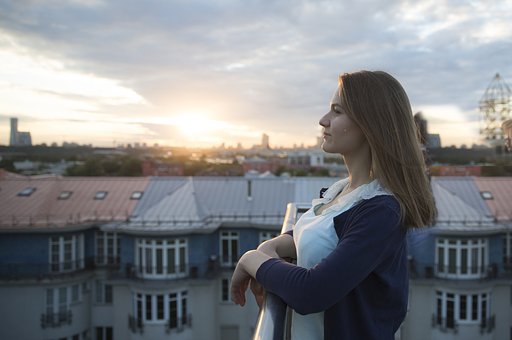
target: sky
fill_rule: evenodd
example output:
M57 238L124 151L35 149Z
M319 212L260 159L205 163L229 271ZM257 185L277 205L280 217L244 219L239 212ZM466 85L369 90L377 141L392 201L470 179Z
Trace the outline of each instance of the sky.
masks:
M318 121L327 110L340 73L362 70L384 70L396 77L407 91L414 112L421 111L428 122L429 133L440 133L443 146L482 144L478 131L483 121L477 105L496 72L512 85L512 1L441 0L437 1L409 0L365 1L243 0L0 0L0 144L9 144L9 117L18 117L18 130L31 132L33 144L68 141L99 146L140 143L190 147L233 146L240 142L245 148L260 143L262 134L267 133L272 147L315 144L321 130Z

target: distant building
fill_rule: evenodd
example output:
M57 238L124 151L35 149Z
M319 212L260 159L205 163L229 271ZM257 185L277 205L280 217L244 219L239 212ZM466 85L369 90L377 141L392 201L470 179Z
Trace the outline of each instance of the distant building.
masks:
M427 148L431 149L436 148L441 148L441 139L439 134L428 134L427 139L427 145L426 143Z
M24 132L18 131L18 119L16 118L11 118L10 121L11 125L10 138L10 146L31 146L32 144L31 136L30 132Z
M316 149L305 149L293 151L288 154L288 160L289 164L293 167L322 167L324 164L324 157L325 153L323 151Z
M267 134L263 134L262 136L262 140L261 145L263 148L269 149L270 147L269 140L269 136Z
M478 165L434 165L430 167L430 174L433 176L481 176L482 172L482 166Z
M147 177L148 176L184 176L184 165L181 163L170 163L158 161L150 160L144 160L142 163L142 175Z

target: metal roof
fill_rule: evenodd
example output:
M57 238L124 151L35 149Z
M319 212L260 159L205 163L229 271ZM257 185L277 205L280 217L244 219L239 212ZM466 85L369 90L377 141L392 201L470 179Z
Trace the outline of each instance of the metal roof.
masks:
M139 200L131 199L132 193L136 191L143 192L149 179L140 177L135 178L107 177L50 177L42 178L26 177L0 180L0 229L43 228L49 228L67 225L78 224L94 221L126 220ZM36 188L30 196L19 196L20 191L30 187ZM98 191L108 192L103 199L94 199ZM59 195L64 192L72 192L67 199L59 199Z
M480 192L474 181L475 177L466 176L456 177L451 177L433 177L431 181L433 185L437 185L456 196L460 200L461 200L474 209L483 216L491 216L492 214L488 207L482 199ZM451 209L454 214L466 214L463 211L459 212L457 210ZM449 200L445 202L449 204Z
M497 220L502 221L512 221L512 177L475 177L475 183L480 192L488 192L492 195L491 198L483 200Z

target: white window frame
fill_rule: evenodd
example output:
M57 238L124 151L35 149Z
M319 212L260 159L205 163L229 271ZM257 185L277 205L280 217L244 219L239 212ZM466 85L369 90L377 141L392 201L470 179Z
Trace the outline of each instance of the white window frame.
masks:
M234 267L238 261L240 248L240 236L239 232L235 231L221 231L220 236L220 252L221 266L228 267ZM236 249L232 249L234 244L236 244Z
M230 303L231 301L231 295L230 286L231 280L228 278L221 278L220 287L220 299L222 303ZM226 294L226 299L225 297Z
M84 260L84 239L83 234L74 234L76 235L56 236L49 236L49 270L54 273L63 272L70 272L79 269L83 269L85 265Z
M165 324L169 323L171 315L171 302L176 302L176 328L182 328L185 324L184 320L188 320L190 314L189 310L188 293L187 289L176 291L155 293L141 292L133 292L133 310L135 318L141 319L144 323L153 324ZM163 315L159 315L158 310L159 299L163 304Z
M436 242L435 259L435 271L437 277L447 278L470 279L483 278L487 276L489 264L488 248L488 239L484 238L463 239L443 238L437 238Z
M96 280L95 283L95 302L98 304L103 304L108 305L113 304L113 285L105 283L105 281L101 280ZM109 294L107 294L108 289L109 290L110 290ZM109 300L107 297L110 296Z
M109 232L98 230L96 233L96 241L95 245L96 247L95 251L96 255L95 260L98 265L118 264L120 255L120 242L119 235L115 232Z
M441 317L446 320L447 318L447 305L449 300L453 300L454 304L453 316L455 328L458 325L482 325L482 318L484 317L488 320L491 314L490 302L491 302L491 291L485 291L465 292L465 293L441 290L435 290L435 305L434 309L437 314L438 300L441 300L442 312ZM461 303L465 298L466 310L465 316L461 317ZM449 299L448 295L453 296ZM484 313L484 304L485 306L485 316ZM437 325L437 319L435 321Z
M262 231L260 232L259 233L259 244L263 243L263 242L274 238L280 235L280 232L278 231Z
M188 276L188 241L186 238L164 239L156 239L138 238L136 242L135 263L137 275L144 278L168 279L179 278ZM174 259L174 263L169 263L170 254L173 254Z
M53 314L61 312L66 312L70 309L71 305L82 302L82 293L79 284L75 284L70 286L63 286L48 288L45 289L46 293L46 309L45 307L46 313L51 313Z

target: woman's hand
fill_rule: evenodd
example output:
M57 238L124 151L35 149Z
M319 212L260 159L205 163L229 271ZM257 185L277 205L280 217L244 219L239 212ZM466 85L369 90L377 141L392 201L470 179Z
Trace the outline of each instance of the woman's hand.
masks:
M265 291L262 285L254 279L250 279L250 288L255 298L256 302L260 309L262 308L265 294Z
M251 280L254 280L247 272L243 267L242 262L243 255L237 265L233 273L231 281L231 297L233 302L238 305L243 306L245 305L246 301L245 297L245 293L248 287Z
M258 301L262 301L263 288L255 280L256 273L262 263L263 263L272 257L260 251L252 250L245 253L240 259L234 271L231 281L231 297L233 302L238 305L244 306L246 302L245 294L252 280L256 282L251 287L252 292L256 291L255 295L257 303L260 305Z

